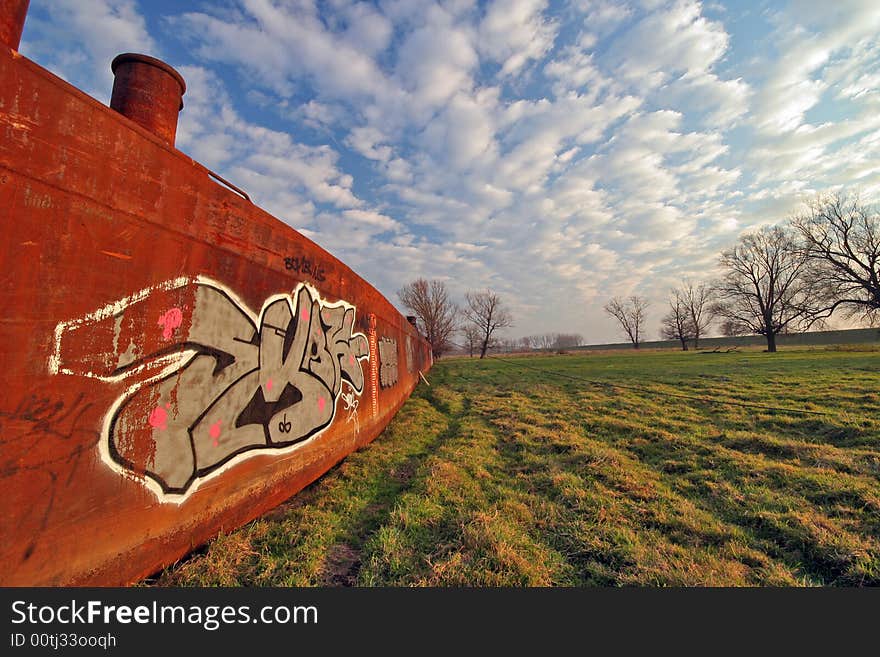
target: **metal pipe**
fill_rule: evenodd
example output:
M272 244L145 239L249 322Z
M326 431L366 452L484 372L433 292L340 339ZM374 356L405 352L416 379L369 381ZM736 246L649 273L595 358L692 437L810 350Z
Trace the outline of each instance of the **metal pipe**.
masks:
M111 69L115 75L110 105L114 109L165 141L170 146L174 146L179 113L183 108L182 97L185 93L186 87L183 77L173 68L161 60L141 54L125 53L117 56L111 63Z
M18 50L29 5L29 0L0 0L0 42L15 50Z

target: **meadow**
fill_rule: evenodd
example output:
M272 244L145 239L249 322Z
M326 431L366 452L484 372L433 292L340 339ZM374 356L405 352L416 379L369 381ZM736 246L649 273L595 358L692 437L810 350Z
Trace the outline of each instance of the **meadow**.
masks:
M521 357L440 360L381 436L267 515L218 538L142 584L168 586L880 586L880 351L874 346L849 345L779 350L775 355L759 351L609 351Z

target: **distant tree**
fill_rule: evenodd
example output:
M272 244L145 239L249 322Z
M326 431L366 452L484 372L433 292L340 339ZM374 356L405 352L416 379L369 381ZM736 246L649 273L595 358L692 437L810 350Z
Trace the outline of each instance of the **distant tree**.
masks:
M880 315L880 216L877 209L862 204L857 196L837 193L816 197L804 211L791 217L791 223L800 239L800 244L811 265L806 274L813 292L822 307L820 311L826 316L840 308L848 318L859 316L870 321Z
M553 348L559 350L573 348L579 346L583 341L583 337L579 334L557 334L554 341Z
M470 357L474 357L475 352L480 346L480 333L478 327L468 323L461 327L461 333L464 339L464 345L468 352Z
M721 334L727 337L733 337L747 335L751 332L747 326L740 322L726 318L720 325Z
M618 297L612 298L604 307L605 312L617 320L635 348L639 348L644 331L647 309L650 303L643 297L634 295L625 299Z
M532 340L530 336L527 336L520 338L520 344L523 350L527 351L532 349Z
M683 351L688 350L688 341L694 339L696 332L691 313L683 290L677 289L672 291L669 301L669 310L661 321L661 338L680 341Z
M467 307L463 312L465 318L469 323L478 328L480 336L480 359L485 358L487 351L494 341L496 332L500 329L509 327L513 325L512 317L499 296L491 290L477 292L470 292L466 293Z
M445 283L439 280L428 281L421 278L408 284L397 293L401 302L414 313L426 338L431 345L433 356L437 358L450 349L452 345L450 341L457 329L458 308L449 298Z
M511 338L503 338L498 341L498 346L501 351L507 353L511 353L517 351L519 347L519 341L515 339Z
M556 333L545 333L535 336L536 340L536 348L547 350L552 349L556 341Z
M690 318L690 326L693 335L694 349L699 347L699 339L705 335L714 318L711 311L712 301L712 291L711 286L704 284L694 285L691 281L686 281L676 293L680 296Z
M729 329L740 334L751 333L765 336L769 352L776 352L776 336L785 330L806 330L818 320L817 306L809 283L805 277L808 267L808 256L797 248L793 232L774 225L742 236L738 244L722 253L720 261L725 272L714 288L719 300L712 306L712 312L724 320Z

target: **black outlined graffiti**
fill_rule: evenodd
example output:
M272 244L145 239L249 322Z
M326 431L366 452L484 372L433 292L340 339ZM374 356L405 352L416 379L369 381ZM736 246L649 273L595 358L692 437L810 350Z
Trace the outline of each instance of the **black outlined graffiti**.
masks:
M389 387L398 381L398 367L397 344L395 340L385 337L379 340L378 345L380 372L380 383L382 387Z
M319 282L324 282L326 278L324 269L318 262L311 260L305 256L284 257L285 269L310 276L315 280Z
M139 379L115 403L108 414L103 439L107 459L121 471L147 477L157 483L163 494L182 496L194 489L193 484L219 472L231 460L266 448L286 448L318 434L332 423L344 383L351 398L362 393L365 384L361 361L370 357L366 335L354 332L355 307L344 302L326 303L311 286L300 284L291 295L277 295L266 300L257 318L230 292L209 279L180 279L146 290L81 319L60 324L56 332L56 352L50 360L50 370L110 380ZM173 331L167 321L157 323L154 317L168 318L172 309ZM125 327L150 327L147 335L130 330ZM89 353L77 347L87 343Z

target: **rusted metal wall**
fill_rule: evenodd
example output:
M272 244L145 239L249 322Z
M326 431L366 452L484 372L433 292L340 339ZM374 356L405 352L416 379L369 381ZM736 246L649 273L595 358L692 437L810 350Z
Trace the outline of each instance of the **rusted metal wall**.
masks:
M211 178L209 171L154 134L95 101L7 47L0 44L0 215L3 227L0 338L4 381L0 412L0 585L113 585L133 582L182 556L217 533L242 524L294 494L355 449L376 438L431 365L430 346L381 294L334 256Z

